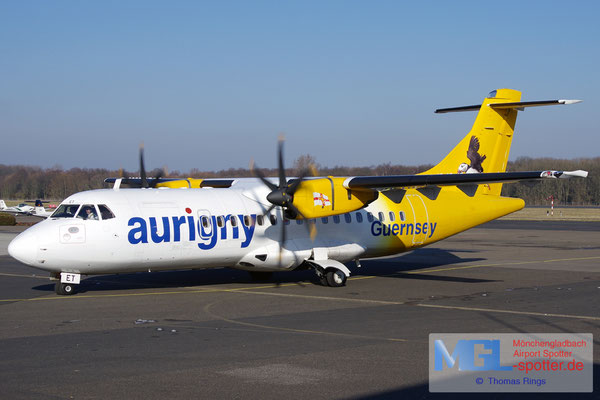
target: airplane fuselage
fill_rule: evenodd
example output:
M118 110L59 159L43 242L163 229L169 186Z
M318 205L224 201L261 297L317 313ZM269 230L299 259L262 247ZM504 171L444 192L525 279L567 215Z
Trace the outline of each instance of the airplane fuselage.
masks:
M260 271L294 269L308 259L325 258L345 262L357 259L391 255L421 247L522 207L522 201L489 196L489 200L509 202L502 207L485 203L451 187L442 188L435 200L416 190L406 190L400 200L384 193L375 201L362 210L315 220L318 235L312 241L302 220L283 220L279 210L262 217L269 204L264 204L264 189L251 179L238 181L233 189L107 189L82 192L69 197L62 204L81 209L85 206L106 206L112 213L111 218L83 219L75 216L50 218L26 230L11 244L10 253L25 264L55 273L68 272L83 274L97 274L194 268L227 267ZM286 224L289 240L280 248L279 238L282 224ZM499 211L491 216L489 207L496 207ZM443 200L444 207L440 208L436 200ZM455 202L458 207L446 207ZM481 209L481 217L475 210Z

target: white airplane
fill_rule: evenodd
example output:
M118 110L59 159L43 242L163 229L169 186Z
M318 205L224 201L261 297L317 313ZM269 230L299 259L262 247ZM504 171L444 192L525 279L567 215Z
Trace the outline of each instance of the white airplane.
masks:
M35 205L36 206L32 206L26 203L29 202L34 202L28 200L27 202L18 204L17 206L11 207L7 207L4 200L0 200L0 212L10 213L16 215L29 215L38 217L43 218L48 218L54 211L46 211L43 205L43 201L38 199L34 201Z
M26 203L21 203L16 206L10 207L7 206L4 200L0 200L0 212L15 214L27 214L31 212L31 211L35 208Z
M306 173L295 179L286 179L280 140L278 158L279 178L265 178L259 169L255 171L257 178L233 179L190 179L146 178L143 163L143 152L139 153L141 178L106 179L114 184L113 188L76 193L64 200L51 217L19 234L8 246L9 254L24 264L47 271L58 280L55 291L59 294L73 294L83 275L226 267L246 270L256 274L307 268L313 268L323 284L334 287L344 285L351 271L343 264L354 260L359 267L361 259L393 255L431 244L465 230L523 208L523 199L500 197L502 183L526 180L586 177L586 171L557 171L505 172L517 113L527 107L574 103L579 101L563 100L520 102L521 92L500 88L486 97L481 105L435 110L440 112L479 110L474 127L441 162L428 171L419 175L305 178ZM121 188L122 182L142 186L138 188Z
M35 206L33 209L30 213L31 216L33 216L41 218L47 218L51 216L53 214L54 210L46 210L44 206L43 205L43 201L39 200L35 200Z

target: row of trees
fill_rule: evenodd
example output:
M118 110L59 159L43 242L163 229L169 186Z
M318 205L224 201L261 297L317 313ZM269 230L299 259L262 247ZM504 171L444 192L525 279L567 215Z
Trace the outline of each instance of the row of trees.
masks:
M548 169L563 170L572 170L581 169L589 171L589 179L575 179L546 181L535 183L508 184L503 186L503 195L522 198L530 205L541 205L548 204L547 200L550 195L554 196L556 204L569 205L600 205L600 157L568 160L545 158L520 158L513 162L508 162L507 171L531 171ZM0 199L39 199L61 200L74 193L81 191L106 187L103 181L106 177L135 176L139 174L103 169L85 169L75 168L67 170L57 167L45 169L27 166L9 166L0 164ZM320 167L311 156L305 155L298 158L294 164L294 168L287 171L288 176L297 175L312 164L320 176L394 175L415 174L427 170L432 165L409 166L385 164L367 167L347 167L343 166L327 167ZM215 178L220 177L248 177L253 175L248 169L231 169L219 171L202 171L194 169L188 173L173 172L168 175L172 177ZM274 169L264 169L265 175L276 176L278 172ZM160 174L160 169L149 172L149 176Z

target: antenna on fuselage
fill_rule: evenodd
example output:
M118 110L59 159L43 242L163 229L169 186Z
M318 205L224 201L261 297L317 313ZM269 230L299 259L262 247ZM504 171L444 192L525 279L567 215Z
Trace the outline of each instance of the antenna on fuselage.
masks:
M120 188L121 183L123 178L117 178L117 180L116 178L113 186L113 190L119 190Z

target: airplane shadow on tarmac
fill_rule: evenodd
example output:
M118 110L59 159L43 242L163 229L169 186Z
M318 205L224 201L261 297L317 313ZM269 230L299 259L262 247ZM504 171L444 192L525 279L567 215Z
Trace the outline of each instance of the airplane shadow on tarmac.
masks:
M192 270L132 273L122 274L98 275L83 280L77 289L78 293L100 290L116 290L183 287L199 287L223 284L250 284L263 283L279 285L292 283L300 286L311 285L320 285L318 278L312 270L299 270L291 272L277 272L267 279L254 279L245 271L224 268ZM428 274L419 274L415 272L421 269L484 260L483 258L463 258L454 254L459 252L470 253L463 250L444 250L431 248L417 250L392 258L361 261L362 267L358 268L352 263L348 263L353 276L377 276L389 278L406 279L432 280L470 283L493 282L490 280L476 279ZM34 290L45 291L54 291L54 283L33 287Z

